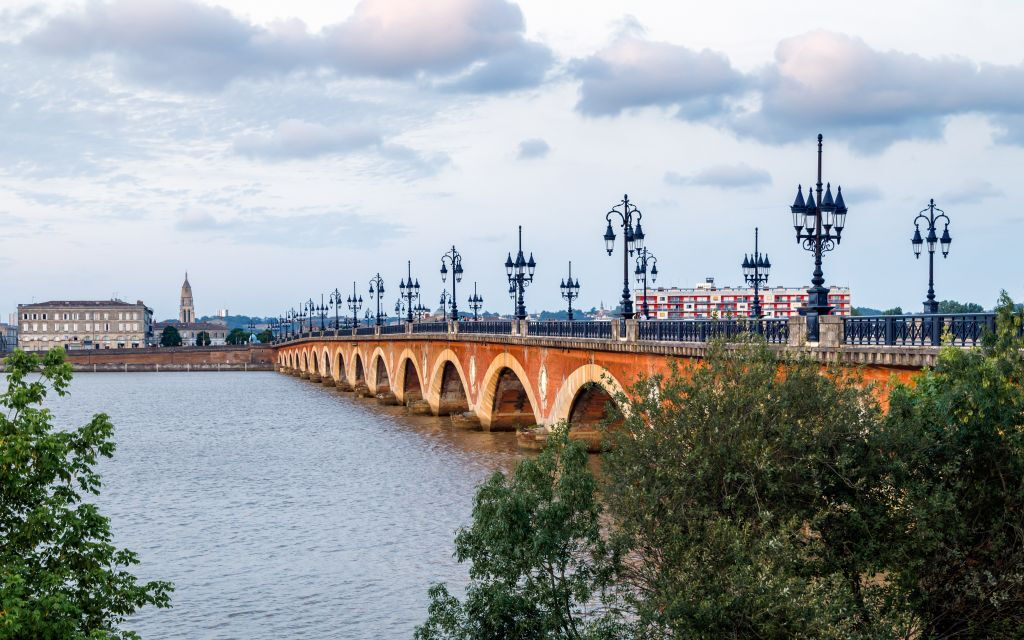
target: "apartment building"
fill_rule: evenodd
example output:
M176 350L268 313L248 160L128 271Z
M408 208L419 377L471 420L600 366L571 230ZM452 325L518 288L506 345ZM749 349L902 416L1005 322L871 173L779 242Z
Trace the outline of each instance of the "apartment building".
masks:
M152 310L141 301L134 303L114 299L98 301L52 301L18 305L18 345L20 349L39 351L62 345L66 350L85 349L141 348L152 344Z
M691 319L715 317L749 317L752 313L754 294L753 287L716 287L713 278L707 278L704 283L699 283L692 288L648 288L646 299L651 319ZM784 318L799 314L799 308L807 304L807 287L796 288L778 286L761 289L759 293L763 316L770 318ZM852 308L849 287L832 286L828 297L836 315L850 315ZM644 299L643 289L634 291L634 308L638 314L642 312Z

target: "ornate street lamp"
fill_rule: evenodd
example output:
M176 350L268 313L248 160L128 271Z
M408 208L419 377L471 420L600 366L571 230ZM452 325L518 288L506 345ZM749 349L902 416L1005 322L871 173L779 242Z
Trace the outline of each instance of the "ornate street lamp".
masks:
M334 321L334 328L335 332L339 331L340 324L339 319L339 311L344 303L342 296L337 287L333 292L330 293L329 304L333 307L335 316Z
M607 226L604 236L607 251L609 256L613 254L616 237L611 221L614 214L618 216L623 230L623 290L621 304L623 318L629 319L634 317L632 298L630 292L628 262L634 251L643 249L644 235L641 224L642 214L638 208L628 200L628 195L624 195L623 201L616 205L606 214ZM634 227L634 217L637 222Z
M771 265L767 255L759 253L758 240L759 229L755 227L755 245L753 254L744 256L742 266L745 282L754 288L754 295L752 311L754 317L760 319L763 315L759 290L767 282Z
M439 301L442 311L442 317L446 316L450 307L454 307L455 305L453 297L448 291L443 289L440 295Z
M308 317L307 308L305 303L300 303L299 311L296 315L299 321L299 335L304 334L304 320Z
M473 311L473 315L474 321L478 320L478 313L483 304L483 298L477 292L477 282L474 281L474 292L468 299L469 306Z
M812 276L812 286L808 291L808 303L800 311L807 317L807 333L809 341L817 342L819 338L819 317L830 313L832 309L828 301L829 289L823 286L825 281L822 269L822 254L832 250L841 242L841 233L845 225L847 210L841 192L841 187L837 187L837 195L834 201L829 182L822 196L822 146L823 136L818 134L817 180L814 194L809 191L807 201L804 200L800 185L791 211L797 241L806 250L813 253L815 266Z
M451 319L458 320L458 313L456 299L456 283L461 282L463 276L462 257L453 244L451 251L446 253L442 256L442 265L440 270L442 282L446 281L448 270L446 263L451 264L451 269L453 274L452 289L450 298L451 310Z
M317 309L318 314L320 318L320 326L321 332L325 330L326 326L325 321L328 308L324 301L324 296L322 292L321 297L321 302Z
M418 300L414 308L414 315L417 321L421 321L424 316L430 313L430 309L424 305Z
M650 319L649 307L647 302L648 292L648 272L651 277L651 282L655 282L658 274L657 267L657 258L646 247L637 249L635 276L638 285L642 285L643 294L642 313L645 319Z
M573 307L572 308L573 301L579 298L579 294L580 286L578 278L574 280L572 273L572 261L569 262L568 280L561 280L560 287L561 297L568 302L568 319L571 323L574 320Z
M942 258L947 258L952 239L948 230L950 220L943 210L935 206L934 199L931 199L927 208L921 210L914 220L915 232L912 241L915 258L920 258L922 246L926 241L929 258L929 281L927 297L924 303L924 313L929 314L938 313L938 303L935 299L934 286L934 256L937 242L941 245ZM927 237L923 239L918 224L923 219L927 224ZM944 229L940 240L936 233L936 223L944 219Z
M306 310L308 322L308 328L310 333L312 333L314 319L318 312L317 306L311 297L306 304Z
M529 260L525 259L522 247L522 227L521 224L518 228L518 251L514 263L509 252L505 265L508 281L515 294L515 317L523 321L527 316L524 297L525 288L533 282L536 264L531 251Z
M360 294L357 298L356 291L356 283L354 280L353 285L353 294L347 297L347 304L349 309L352 313L352 324L353 328L359 327L358 318L358 313L362 306L363 300Z
M378 327L383 324L383 319L386 314L382 315L381 308L381 301L385 292L384 283L379 273L369 281L369 292L371 299L376 299L376 314L375 323Z
M407 310L407 322L413 322L413 300L419 297L420 286L418 278L414 281L411 275L411 261L407 261L407 267L408 281L401 279L400 286L401 295L405 297L406 301L405 306ZM396 305L396 316L400 316L400 308Z

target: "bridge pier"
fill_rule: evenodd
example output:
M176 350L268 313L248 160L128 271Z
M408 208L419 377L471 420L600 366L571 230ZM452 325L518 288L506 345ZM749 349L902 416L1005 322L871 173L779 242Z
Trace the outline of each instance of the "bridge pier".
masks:
M389 391L385 391L377 394L376 393L376 397L378 404L389 406L398 406L399 404L396 396L393 392Z
M449 418L453 427L472 430L477 430L481 429L481 422L475 413L468 411L451 413Z
M322 377L321 383L325 386L331 387L335 386L335 380L330 375Z
M319 373L314 372L310 372L308 378L311 382L315 382L317 383L321 382L322 378Z
M418 399L414 399L412 400L407 400L406 407L409 414L414 415L433 415L429 404L426 400Z
M344 380L335 381L335 386L339 392L352 392L353 388L351 384Z
M309 380L310 376L309 372L304 371L299 373L300 380L301 379Z

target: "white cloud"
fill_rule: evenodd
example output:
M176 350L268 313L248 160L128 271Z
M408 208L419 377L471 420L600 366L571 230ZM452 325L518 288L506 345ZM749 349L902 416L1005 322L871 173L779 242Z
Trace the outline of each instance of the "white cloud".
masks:
M532 159L545 157L550 152L550 147L545 140L538 138L534 138L521 141L519 145L517 157L520 159Z
M717 165L705 168L691 175L683 175L670 171L665 174L664 179L666 183L677 186L691 185L716 187L726 189L755 189L771 185L771 176L767 171L754 168L744 163L726 165Z
M376 130L364 128L334 129L318 123L312 123L296 119L289 119L280 123L276 129L268 134L247 133L236 138L234 142L234 150L241 155L275 160L282 159L307 159L328 154L341 154L378 146L381 142L381 134Z

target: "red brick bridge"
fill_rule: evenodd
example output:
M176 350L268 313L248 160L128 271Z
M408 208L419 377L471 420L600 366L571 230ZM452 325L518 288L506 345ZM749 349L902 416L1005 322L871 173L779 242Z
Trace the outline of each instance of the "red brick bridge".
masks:
M609 323L575 323L568 329L550 330L554 323L503 322L493 323L441 322L306 333L276 343L276 367L279 371L363 395L377 397L381 402L408 405L413 412L447 415L486 430L508 430L536 425L551 426L565 419L574 431L589 432L602 421L612 393L630 386L638 377L668 372L670 360L692 361L702 359L708 347L706 342L679 341L653 335L636 320L614 320ZM886 383L893 376L905 381L937 357L937 346L912 345L845 344L842 317L825 317L819 343L806 343L803 317L776 321L772 349L803 353L822 362L841 362L863 365L865 379Z

